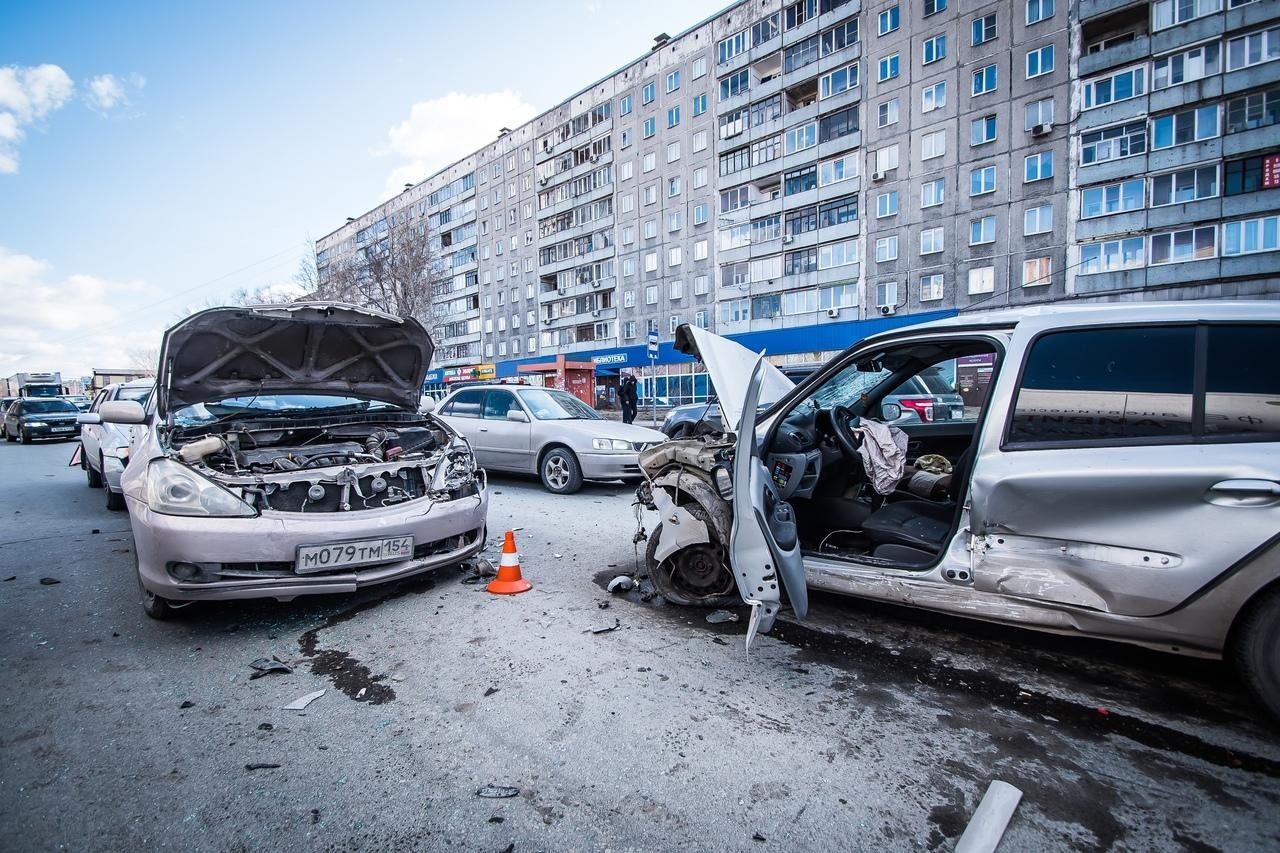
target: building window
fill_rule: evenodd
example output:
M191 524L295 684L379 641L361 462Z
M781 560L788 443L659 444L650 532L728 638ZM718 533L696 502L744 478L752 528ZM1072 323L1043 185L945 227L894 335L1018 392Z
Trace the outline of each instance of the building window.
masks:
M1184 52L1156 59L1152 66L1152 87L1157 90L1201 79L1220 73L1220 51L1218 42L1212 42Z
M694 242L693 247L693 257L695 261L700 260L706 260L708 256L709 241L705 239Z
M1050 98L1035 101L1028 103L1025 108L1025 120L1024 129L1030 131L1039 127L1052 127L1054 120L1054 100Z
M856 105L820 117L818 125L818 142L824 143L859 131L858 110Z
M1086 110L1141 96L1146 93L1145 80L1146 70L1145 66L1137 66L1108 74L1085 82L1082 86L1082 108Z
M842 284L818 289L818 310L825 310L855 307L858 303L858 297L856 285L850 284Z
M988 215L971 221L969 245L973 246L993 243L996 235L996 219L994 215Z
M1026 78L1030 79L1052 72L1054 68L1054 45L1050 44L1026 53Z
M1271 28L1230 39L1227 43L1227 70L1232 71L1268 62L1280 58L1280 25Z
M673 210L668 215L668 233L679 231L682 227L683 221L683 210Z
M976 196L993 192L996 188L996 166L986 166L973 169L970 174L971 181L970 196Z
M926 182L921 185L921 199L920 204L922 208L926 208L943 204L945 199L945 181L942 179L936 179L931 181Z
M1151 182L1151 203L1152 207L1185 203L1218 196L1218 170L1216 166L1205 166L1152 177Z
M935 36L925 40L922 45L922 64L926 65L943 59L946 55L946 36L945 34Z
M706 130L702 130L694 133L692 139L693 151L696 153L705 150L708 146L708 135Z
M771 319L781 316L781 296L777 294L751 297L751 318L756 320Z
M708 313L705 309L695 312L694 324L699 328L704 329L708 329Z
M1054 15L1054 0L1027 0L1026 9L1026 23L1030 25L1049 18Z
M667 117L667 124L668 128L673 128L679 125L681 114L681 109L679 105L668 108Z
M947 0L924 0L923 7L923 17L927 17L936 13L946 10L947 6Z
M817 122L815 121L789 130L785 133L784 140L785 153L789 155L797 152L811 148L817 145Z
M787 212L785 226L786 234L793 237L817 229L817 208L812 206Z
M824 99L851 89L858 85L858 63L854 62L844 67L821 76L819 80L819 98Z
M708 169L705 167L699 167L693 171L692 178L692 185L694 189L705 187L708 182Z
M878 112L877 125L882 128L895 123L899 122L899 99L895 98L878 105Z
M655 239L658 235L658 227L656 219L648 219L643 223L644 235L645 239Z
M816 186L816 167L812 166L805 169L789 172L784 175L784 195L792 195L812 189Z
M693 225L699 225L707 223L709 211L706 203L696 205L693 209Z
M877 239L876 244L876 262L881 263L897 260L898 256L898 238L896 235Z
M1230 100L1227 107L1226 133L1237 133L1280 123L1280 88L1262 92L1257 92Z
M819 163L819 186L826 186L856 177L858 173L858 158L856 154L848 154L841 157Z
M998 77L996 64L991 64L972 72L972 84L971 93L974 97L996 90Z
M666 93L674 92L680 88L680 70L676 69L668 73L666 77Z
M798 0L798 2L793 2L784 9L784 30L790 30L814 18L818 13L818 0Z
M1144 206L1145 184L1142 178L1114 184L1084 189L1081 194L1081 217L1086 219L1140 209Z
M919 282L919 302L940 301L944 295L944 275L937 273L920 276Z
M1155 118L1151 123L1151 148L1157 150L1187 144L1219 136L1219 111L1217 103Z
M623 322L623 338L629 340L636 338L637 324L635 320L631 320Z
M692 115L696 117L703 114L707 111L707 95L703 93L693 97L692 102Z
M642 127L642 136L646 139L653 137L656 133L656 120L653 116L648 118L644 119Z
M648 285L645 289L645 305L653 305L657 304L659 295L659 289L658 285Z
M819 57L819 37L815 35L785 49L783 68L785 74L808 65L816 61Z
M1232 256L1280 250L1280 215L1271 215L1240 221L1223 223L1223 256Z
M946 150L946 142L945 131L939 130L924 134L922 138L922 146L921 157L923 161L944 155Z
M1265 157L1258 156L1249 158L1227 161L1224 167L1224 195L1233 196L1260 191L1265 188L1264 179Z
M673 301L683 299L684 295L684 286L682 281L675 280L668 283L668 298Z
M1158 30L1177 25L1221 10L1223 0L1155 0L1152 5L1152 28Z
M1145 237L1133 237L1081 245L1079 275L1086 275L1113 272L1142 267L1145 261Z
M656 272L658 268L658 254L655 250L654 252L645 253L644 258L644 268L645 272ZM654 304L647 299L646 299L647 304ZM656 294L656 286L654 290Z
M820 55L824 57L857 43L859 39L858 18L852 17L833 28L822 33L820 43Z
M1024 212L1024 236L1046 233L1052 232L1053 226L1053 207L1046 204L1028 208Z
M720 80L720 91L719 100L724 101L747 92L749 88L749 80L750 74L749 69L744 69Z
M692 68L692 75L693 79L701 78L707 74L707 60L705 56L700 56L693 61Z
M718 44L718 63L723 64L727 63L740 54L746 51L749 47L747 30L743 30L722 40Z
M882 174L886 173L897 168L899 164L899 149L897 143L880 149L875 152L876 171Z
M826 228L857 221L858 217L858 198L856 194L824 203L817 209L820 227Z
M976 46L996 38L997 34L996 14L991 14L974 19L971 23L971 45Z
M784 314L789 315L812 313L817 310L818 297L816 289L806 289L798 291L792 291L784 294Z
M817 250L812 248L786 253L784 261L784 274L790 276L810 273L817 269Z
M668 163L674 162L680 159L681 155L681 148L680 143L678 140L668 144L666 158Z
M1214 258L1217 254L1217 226L1203 226L1151 235L1149 239L1149 264L1156 265Z
M745 298L727 301L721 304L721 323L727 324L747 321L750 317L750 300Z
M879 194L876 199L877 203L877 218L881 218L896 215L899 209L899 201L898 191L895 190Z
M898 52L879 59L878 68L878 80L882 82L899 77L900 70L900 58Z
M654 82L645 83L642 89L642 105L647 105L651 103L655 100L655 93L656 91Z
M849 240L841 242L823 245L818 248L818 269L822 270L855 264L858 260L857 251L858 240Z
M924 88L921 94L922 107L922 112L926 113L946 106L946 83L943 81Z
M645 205L651 205L656 203L657 199L657 186L652 184L643 189L643 197Z
M1051 284L1052 268L1052 257L1038 257L1025 259L1023 263L1022 278L1022 286L1027 287L1043 286Z
M994 267L988 266L969 268L968 275L968 294L973 295L985 294L994 292L995 278Z
M944 230L941 226L922 230L919 237L920 243L920 247L919 251L920 255L924 255L943 252L944 246Z
M1137 121L1083 134L1081 138L1081 162L1085 165L1104 162L1145 153L1147 137L1145 121Z
M898 29L900 25L900 7L896 4L879 13L878 20L878 35L883 36Z
M1053 177L1052 152L1039 152L1025 157L1024 162L1024 184Z
M696 296L708 295L709 290L709 277L706 275L699 275L694 278L693 291ZM700 241L704 248L704 258L705 252L706 241Z
M619 115L624 116L630 114L633 110L633 96L629 94L622 97L619 101Z

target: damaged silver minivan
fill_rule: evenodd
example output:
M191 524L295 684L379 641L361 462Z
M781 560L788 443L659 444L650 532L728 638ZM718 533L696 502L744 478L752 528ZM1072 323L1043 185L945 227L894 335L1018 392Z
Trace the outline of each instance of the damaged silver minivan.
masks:
M1183 303L1017 309L970 315L885 332L861 341L796 386L758 354L695 327L680 327L676 347L703 360L718 391L728 433L665 443L643 452L640 502L657 511L661 522L649 538L649 573L662 594L678 603L722 605L739 598L753 608L746 641L771 627L785 593L797 617L806 616L809 587L1001 623L1114 640L1200 657L1228 657L1269 709L1280 715L1280 359L1280 303ZM903 424L899 435L875 425L898 419L888 393L924 370L947 375L966 390L963 416L944 422ZM886 465L862 443L892 433L904 452L885 488ZM960 376L980 364L981 375Z
M268 597L284 600L307 594L345 592L460 562L483 549L488 501L486 482L466 441L439 419L419 409L420 390L434 347L419 322L341 304L314 302L289 305L215 308L195 314L165 332L155 390L146 408L134 401L105 402L99 413L104 423L141 424L121 484L131 518L144 610L155 618L167 618L194 601Z

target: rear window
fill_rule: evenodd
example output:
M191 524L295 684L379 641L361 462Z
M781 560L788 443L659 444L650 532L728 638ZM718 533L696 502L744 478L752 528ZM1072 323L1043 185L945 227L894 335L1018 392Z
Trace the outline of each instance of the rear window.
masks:
M484 392L480 390L466 390L460 392L444 406L441 413L448 416L472 418L480 418L482 410L482 403Z
M32 413L39 414L68 413L78 413L76 407L67 401L59 399L28 399L23 404L22 409L24 414Z
M1277 356L1277 346L1280 342L1280 327L1261 325L1209 326L1204 434L1214 436L1247 436L1280 438L1280 360Z
M1012 443L1146 439L1158 440L1192 435L1195 327L1139 327L1072 331L1047 334L1036 340L1028 355L1007 439Z

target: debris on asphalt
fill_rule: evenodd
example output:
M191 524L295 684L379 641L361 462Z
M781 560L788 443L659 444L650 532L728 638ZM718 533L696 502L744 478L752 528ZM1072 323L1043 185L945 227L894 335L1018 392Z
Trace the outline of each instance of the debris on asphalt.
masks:
M264 731L272 731L274 727L272 723L266 722L259 724L258 729Z
M494 687L490 687L484 692L484 696L487 697L491 696L496 693L499 692L499 688Z
M1098 713L1103 716L1109 716L1110 712L1108 708L1104 707L1098 707L1097 710Z
M262 769L276 769L281 767L282 765L275 763L270 763L260 762L258 763L248 763L244 765L246 771L252 771Z
M179 706L180 709L188 709L194 707L195 703L189 700L184 700Z
M588 629L591 634L600 634L617 630L620 626L620 620L615 617L615 621L612 626L600 627L592 627Z
M398 672L391 675L391 679L396 682L403 682L407 677L402 673Z
M293 670L290 666L273 655L271 658L261 658L253 661L248 665L256 671L250 677L250 681L272 673L278 672L284 674L292 674Z
M563 555L558 553L556 553L552 555L555 557L553 558L560 559L564 556Z
M492 815L488 820L489 823L499 824L504 822L505 818L501 816L497 815Z
M91 529L91 534L94 535L100 534L100 529L96 528L92 528L94 529Z
M752 840L758 842L766 842L767 838L761 833L757 831L752 835Z
M712 612L706 616L706 622L713 624L718 624L738 621L738 615L731 611L721 609Z
M476 791L477 795L483 798L490 798L495 799L510 798L518 796L520 792L519 788L510 786L491 785L487 785L480 788Z
M635 585L635 581L632 577L625 575L620 575L613 578L607 585L607 591L611 593L630 591Z
M313 808L310 812L312 825L319 822L321 817L321 811L317 808Z
M13 576L9 576L3 579L7 582L15 580L17 576L15 575Z
M327 690L321 689L304 695L283 707L284 710L303 710L312 702L324 695Z
M39 580L40 585L54 585L62 582L58 579L50 577L44 577Z
M728 645L728 642L721 637L716 636L712 638L713 643L721 645Z
M1022 797L1021 790L1000 780L993 779L955 847L956 853L992 853L999 843L1014 812Z
M600 601L597 605L599 609L607 609L611 606L609 601Z

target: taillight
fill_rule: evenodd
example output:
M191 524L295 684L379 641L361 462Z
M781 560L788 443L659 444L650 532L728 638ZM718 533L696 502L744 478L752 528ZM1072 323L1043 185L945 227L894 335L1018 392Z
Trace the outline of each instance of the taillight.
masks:
M933 399L928 397L916 398L905 397L898 400L898 404L915 412L919 417L922 422L933 422L934 418L934 414Z

